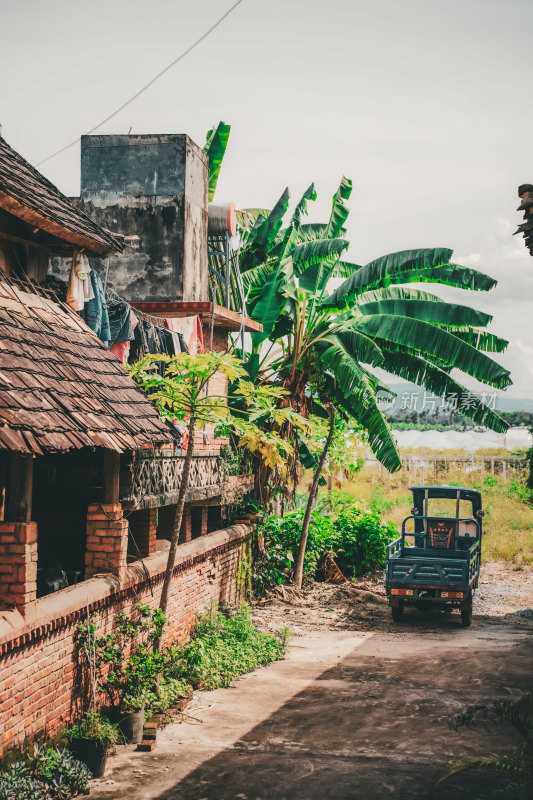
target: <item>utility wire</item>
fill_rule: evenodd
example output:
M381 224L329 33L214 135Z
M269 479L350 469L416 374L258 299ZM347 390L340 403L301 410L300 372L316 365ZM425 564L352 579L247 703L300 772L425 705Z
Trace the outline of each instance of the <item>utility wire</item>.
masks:
M85 135L91 134L117 115L150 87L161 77L168 71L187 56L191 52L219 26L233 11L244 0L237 0L207 31L175 59L156 75L144 86L118 108L95 126L85 133ZM78 136L76 139L39 162L37 162L36 167L41 165L74 146L81 140Z

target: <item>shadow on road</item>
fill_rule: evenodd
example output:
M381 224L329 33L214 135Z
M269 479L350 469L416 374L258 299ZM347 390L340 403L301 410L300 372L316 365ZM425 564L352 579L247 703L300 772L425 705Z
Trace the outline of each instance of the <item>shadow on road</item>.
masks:
M469 637L453 635L462 630L458 618L439 615L438 620L412 611L395 630L399 636L376 635L293 697L229 748L197 767L175 786L159 795L154 800L336 800L398 798L402 800L423 800L433 778L455 758L501 752L515 744L507 729L450 731L446 721L466 704L507 697L531 687L532 642L526 640L514 645L508 635L494 636L492 626L483 626ZM499 779L473 775L460 778L439 793L438 800L494 798ZM425 638L423 628L430 625L445 635Z

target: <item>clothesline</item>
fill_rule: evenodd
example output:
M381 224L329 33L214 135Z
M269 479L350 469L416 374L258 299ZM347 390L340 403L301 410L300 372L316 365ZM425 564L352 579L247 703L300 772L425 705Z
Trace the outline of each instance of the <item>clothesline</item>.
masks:
M138 309L112 289L106 286L105 292L106 300L113 302L123 302L130 306L136 317L143 319L151 324L155 327L162 330L166 330L165 326L161 325L161 317L156 317Z

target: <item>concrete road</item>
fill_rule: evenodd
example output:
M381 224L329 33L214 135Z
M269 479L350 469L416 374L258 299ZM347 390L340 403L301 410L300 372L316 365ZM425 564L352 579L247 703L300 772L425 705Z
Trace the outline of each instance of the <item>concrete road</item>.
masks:
M453 731L448 728L448 718L468 704L512 697L532 687L533 641L531 626L503 620L477 620L471 628L463 630L456 615L415 616L415 612L397 629L387 624L373 631L310 629L292 641L287 659L243 677L233 688L198 693L187 712L198 720L169 725L159 736L157 750L145 755L125 746L109 763L105 778L94 782L91 797L97 800L319 800L398 798L402 800L423 800L432 779L454 758L501 752L518 741L506 728ZM480 800L494 796L495 780L486 776L465 778L439 793L437 798Z

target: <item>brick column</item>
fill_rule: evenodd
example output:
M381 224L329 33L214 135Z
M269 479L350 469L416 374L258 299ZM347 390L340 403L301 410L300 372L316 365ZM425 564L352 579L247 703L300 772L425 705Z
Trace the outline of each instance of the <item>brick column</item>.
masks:
M123 518L123 510L120 503L113 504L89 504L87 516L85 566L85 579L99 573L110 573L118 577L120 583L124 580L127 562L128 536L128 520Z
M185 543L191 541L192 536L191 523L191 508L189 504L186 504L184 508L182 521L180 533L179 538L179 544Z
M37 579L37 522L19 522L13 523L1 521L0 526L0 599L9 605L13 605L23 614L25 607L36 599Z
M202 506L201 511L201 535L207 534L208 520L208 506Z
M129 549L133 557L145 557L155 552L157 532L157 527L158 513L156 508L150 508L134 512L129 518L129 526L130 536L133 536L137 547L132 542Z

